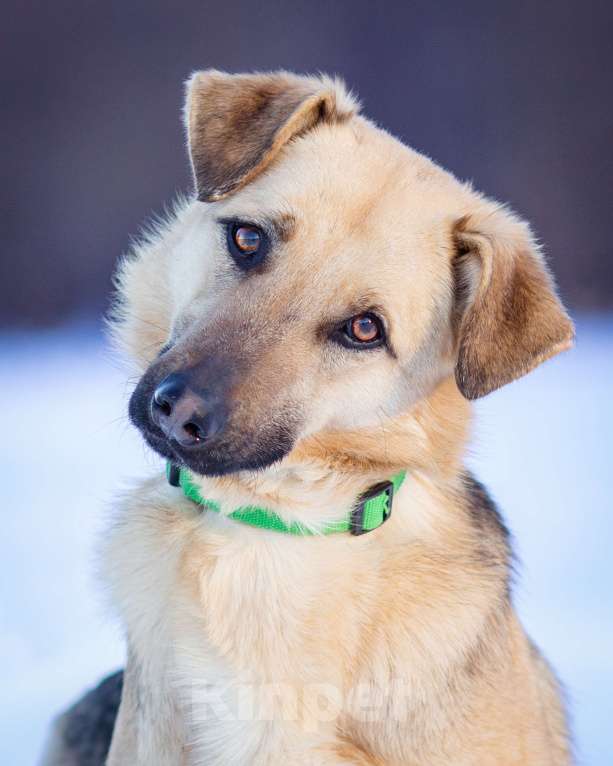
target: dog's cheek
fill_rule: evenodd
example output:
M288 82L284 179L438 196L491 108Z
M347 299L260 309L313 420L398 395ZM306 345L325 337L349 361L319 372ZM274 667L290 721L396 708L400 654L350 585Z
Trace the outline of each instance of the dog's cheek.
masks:
M305 420L305 409L308 399L299 393L299 387L280 377L264 381L253 380L252 376L247 376L247 381L236 392L228 404L231 413L229 431L237 441L242 438L247 449L250 441L257 444L259 449L266 449L267 445L276 438L275 433L285 444L289 440L295 440L302 430Z
M255 430L253 440L245 440L244 435L240 442L240 448L246 447L247 451L251 456L261 460L265 465L281 459L290 453L301 435L304 424L304 416L302 407L297 402L289 401L284 406L267 416L260 428Z
M400 403L406 398L402 389L403 383L400 373L393 365L365 365L363 369L338 370L333 379L321 380L309 403L304 432L305 437L325 428L350 429L381 425L382 421L398 413Z

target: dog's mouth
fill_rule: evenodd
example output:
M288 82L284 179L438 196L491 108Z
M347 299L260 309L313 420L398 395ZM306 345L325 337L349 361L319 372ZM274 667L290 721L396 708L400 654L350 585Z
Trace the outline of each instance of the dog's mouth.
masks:
M196 474L207 476L220 476L246 470L253 471L262 470L283 459L292 450L293 442L283 433L278 433L274 446L269 444L266 449L259 447L249 452L243 447L237 451L220 439L217 444L211 444L195 449L182 447L159 432L155 428L138 426L145 441L157 454L175 464L187 467Z

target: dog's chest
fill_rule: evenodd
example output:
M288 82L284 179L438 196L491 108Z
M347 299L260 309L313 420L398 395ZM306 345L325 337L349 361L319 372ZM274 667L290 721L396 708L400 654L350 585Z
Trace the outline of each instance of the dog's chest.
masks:
M136 507L117 526L107 554L107 566L128 635L131 650L139 665L144 698L151 706L151 725L160 728L160 717L182 717L167 724L183 729L188 742L194 743L190 763L246 763L267 743L265 751L270 751L270 738L278 735L269 724L285 704L293 717L301 704L296 690L325 677L313 647L320 643L322 631L335 630L320 610L326 611L325 564L312 547L308 557L299 542L274 533L227 536L227 521L171 511L153 513Z

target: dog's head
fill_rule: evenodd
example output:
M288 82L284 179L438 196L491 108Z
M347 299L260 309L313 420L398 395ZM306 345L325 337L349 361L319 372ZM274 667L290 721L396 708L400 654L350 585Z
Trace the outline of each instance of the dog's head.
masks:
M125 260L120 276L120 336L145 371L130 401L130 416L154 450L205 475L265 467L287 455L299 440L327 432L382 428L452 375L465 398L477 398L523 374L572 343L572 325L560 304L527 225L358 115L358 106L338 81L285 74L232 75L212 71L195 74L188 84L185 120L197 197L180 207L170 223Z

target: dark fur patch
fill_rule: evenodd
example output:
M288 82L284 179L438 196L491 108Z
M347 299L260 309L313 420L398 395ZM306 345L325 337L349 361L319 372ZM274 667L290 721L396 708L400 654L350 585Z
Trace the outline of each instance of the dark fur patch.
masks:
M468 470L462 477L466 499L465 506L472 525L475 530L479 543L476 552L479 564L488 568L501 570L506 582L506 594L509 599L514 571L515 558L512 548L512 537L496 505L490 496L487 490Z
M87 693L68 710L59 720L56 728L53 754L46 763L52 766L103 766L109 750L122 692L123 682L123 671L119 671L105 679L95 688Z
M468 679L478 679L492 664L497 662L497 652L506 630L505 626L511 606L511 593L514 571L514 558L511 542L511 535L495 503L484 486L467 470L462 476L464 495L464 507L475 533L477 543L474 550L475 563L485 576L490 576L501 584L500 597L492 606L489 616L477 641L465 656L463 670Z
M472 522L479 531L485 535L489 532L494 532L496 537L500 539L509 547L511 536L499 510L484 485L475 478L468 470L462 477L468 500L468 508Z

